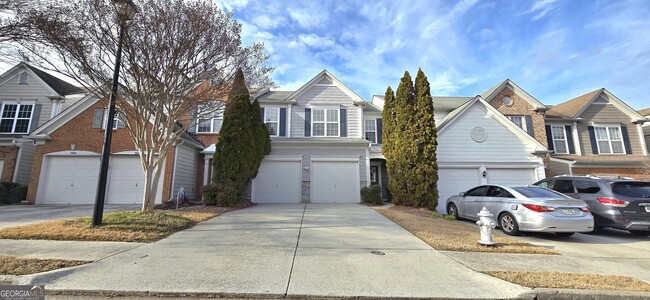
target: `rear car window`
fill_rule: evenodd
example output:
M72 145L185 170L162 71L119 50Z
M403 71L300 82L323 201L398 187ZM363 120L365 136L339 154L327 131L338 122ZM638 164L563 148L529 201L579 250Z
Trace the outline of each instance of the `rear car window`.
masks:
M575 193L572 181L570 180L556 180L556 181L553 186L553 190L557 191L561 193Z
M551 190L539 187L514 187L513 189L521 194L526 197L531 198L567 198L566 196L562 195Z
M593 194L597 193L601 190L598 184L595 182L580 180L575 180L573 183L577 193L589 194Z
M643 198L650 199L650 182L616 182L612 184L612 192L619 195L636 198Z

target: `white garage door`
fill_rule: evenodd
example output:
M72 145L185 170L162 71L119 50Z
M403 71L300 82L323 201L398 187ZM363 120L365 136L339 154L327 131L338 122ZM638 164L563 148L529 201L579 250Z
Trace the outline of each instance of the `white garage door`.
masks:
M359 161L313 161L312 166L311 195L311 202L316 203L328 202L331 203L360 203Z
M442 213L446 213L445 203L448 198L453 195L457 195L458 193L467 191L467 190L480 184L478 172L478 168L439 168L439 179L438 184L439 198L437 210Z
M535 182L535 169L519 169L497 168L487 168L487 175L488 183L495 184L517 184L526 185L531 184Z
M99 156L85 156L71 157L51 156L46 159L46 167L40 204L94 204L96 195L100 161ZM140 165L139 158L134 156L111 156L108 178L106 204L141 204L144 187L144 175ZM156 203L160 203L162 198L162 175L157 194Z
M264 160L261 165L257 177L253 180L252 193L252 201L256 203L301 203L301 161L282 161Z

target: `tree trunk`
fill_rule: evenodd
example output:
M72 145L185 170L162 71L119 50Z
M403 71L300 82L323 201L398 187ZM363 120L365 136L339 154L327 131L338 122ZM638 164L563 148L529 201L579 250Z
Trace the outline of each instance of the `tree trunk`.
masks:
M152 158L157 161L158 159L156 167L150 166L155 163L151 163L145 170L145 182L144 186L142 212L149 212L153 211L157 194L158 187L161 171L160 164L160 160L165 158L157 157L159 158Z

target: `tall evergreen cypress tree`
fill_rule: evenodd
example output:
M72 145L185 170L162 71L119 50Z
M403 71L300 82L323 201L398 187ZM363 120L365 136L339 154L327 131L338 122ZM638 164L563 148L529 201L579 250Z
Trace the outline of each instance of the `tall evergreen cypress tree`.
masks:
M251 105L251 122L254 128L255 143L256 157L252 178L255 178L259 169L262 160L264 156L270 153L271 149L271 145L270 136L268 131L265 125L261 119L262 117L260 114L260 104L256 98Z
M216 150L213 161L213 175L212 182L216 185L218 198L217 203L223 206L228 206L241 199L241 194L247 186L251 179L256 175L260 164L270 145L269 136L261 133L261 129L265 128L259 116L259 105L253 110L248 89L245 84L243 73L240 68L236 74L233 82L224 113L224 119L220 134L220 139L216 146Z
M395 140L394 132L396 127L395 106L395 96L392 89L389 85L385 93L382 115L383 124L382 131L382 153L386 160L386 165L389 181L389 193L390 191L390 180L396 176L392 173L394 170L393 161L393 153L392 149L394 148ZM390 194L392 198L392 192Z
M438 191L437 187L438 177L438 169L436 153L437 147L437 131L434 116L434 109L428 79L420 68L415 79L416 108L414 122L413 133L415 138L417 150L417 155L413 158L411 178L419 178L411 184L413 184L413 193L412 197L416 201L415 206L422 207L426 207L431 210L435 210L438 203Z
M394 108L396 121L393 133L394 141L390 150L394 153L390 162L387 161L387 166L392 169L393 177L389 179L389 187L393 196L394 204L413 205L411 186L414 179L410 175L409 169L413 168L412 163L412 157L416 156L415 143L413 139L413 129L415 106L415 97L413 83L409 73L406 70L403 77L402 77L395 96L395 106Z

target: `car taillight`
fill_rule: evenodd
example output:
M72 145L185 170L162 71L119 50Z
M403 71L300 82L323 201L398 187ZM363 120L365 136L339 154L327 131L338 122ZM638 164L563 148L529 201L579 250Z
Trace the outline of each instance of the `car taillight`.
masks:
M590 212L590 208L587 206L583 207L581 207L580 210L584 212L588 212L586 213Z
M533 211L538 212L551 212L555 211L555 209L554 207L544 206L532 204L521 204L525 207Z
M607 206L614 207L625 207L630 203L627 201L625 201L617 199L604 197L597 197L596 199L601 203Z

